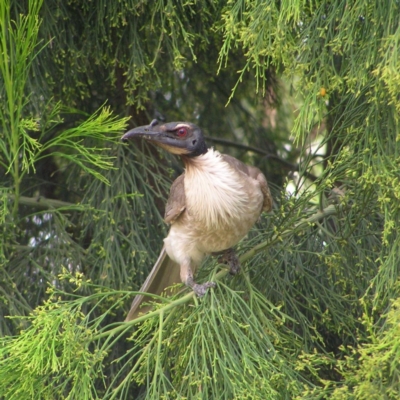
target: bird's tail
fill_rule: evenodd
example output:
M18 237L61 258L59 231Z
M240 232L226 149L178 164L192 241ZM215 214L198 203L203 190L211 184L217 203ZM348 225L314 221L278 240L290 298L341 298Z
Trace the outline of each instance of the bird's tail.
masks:
M160 255L146 280L141 287L140 292L145 292L152 294L160 295L164 292L166 288L181 282L180 275L180 269L178 264L171 260L167 254L164 246L161 251ZM142 306L142 302L147 301L152 299L144 295L137 295L132 302L131 308L125 320L127 322L136 319L140 314L144 314L150 311L152 307L148 305Z

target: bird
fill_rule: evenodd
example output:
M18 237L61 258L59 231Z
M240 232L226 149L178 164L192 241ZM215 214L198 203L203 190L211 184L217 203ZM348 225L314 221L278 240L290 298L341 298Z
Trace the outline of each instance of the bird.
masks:
M164 220L170 227L159 257L139 292L160 295L173 285L182 282L193 290L198 297L204 296L207 290L216 286L215 282L196 283L195 278L196 271L208 254L219 256L219 261L228 264L232 275L240 271L238 258L233 248L249 231L259 218L262 212L271 211L273 202L266 178L259 168L245 164L230 155L222 154L213 148L208 148L201 128L191 122L177 122L161 123L154 118L149 125L137 127L126 132L121 138L124 143L135 138L146 140L181 158L184 165L184 171L172 184L165 210ZM130 321L151 310L151 306L142 304L148 296L139 293L134 299L125 321Z

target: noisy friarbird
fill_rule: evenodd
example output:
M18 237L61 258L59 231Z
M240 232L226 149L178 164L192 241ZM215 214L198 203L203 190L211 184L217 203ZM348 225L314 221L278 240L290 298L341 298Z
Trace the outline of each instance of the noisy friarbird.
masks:
M201 129L194 124L187 122L175 122L160 124L156 119L148 125L135 128L123 135L122 140L126 141L138 137L150 141L171 153L180 156L185 166L184 173L173 182L165 210L165 222L171 225L158 260L139 291L159 295L169 286L182 282L191 288L199 296L203 296L208 288L216 286L214 282L196 283L194 276L198 267L207 254L219 254L230 266L231 273L239 272L239 264L232 248L245 236L257 220L262 211L271 211L272 199L265 176L258 168L247 165L234 158L207 147ZM133 302L126 321L134 320L139 314L147 312L151 307L141 305L147 298L143 295L137 295Z

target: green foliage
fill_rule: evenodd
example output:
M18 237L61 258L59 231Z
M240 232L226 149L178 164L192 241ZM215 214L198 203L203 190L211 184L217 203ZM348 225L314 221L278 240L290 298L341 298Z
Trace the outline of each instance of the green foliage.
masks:
M24 169L29 163L29 157L37 147L36 141L26 134L26 128L36 128L35 122L31 119L23 119L22 112L24 107L25 91L30 66L37 52L35 49L38 45L37 39L39 26L37 15L41 6L41 2L30 2L29 7L30 16L21 15L17 21L11 21L9 1L4 1L0 6L0 29L1 33L0 48L0 69L1 73L0 86L0 93L4 107L0 107L0 118L2 125L2 139L0 144L1 154L1 166L8 172L12 171L17 197L19 192L20 178L20 163ZM21 146L23 146L22 157L19 156Z
M188 306L178 311L174 309L164 316L164 312L159 313L159 317L146 322L132 336L132 348L128 353L136 356L140 354L139 360L127 375L139 383L146 385L149 398L176 398L183 392L187 398L209 398L220 397L222 392L224 398L241 398L264 399L291 398L294 392L301 393L303 379L292 369L293 357L287 343L294 340L288 337L289 333L279 329L284 323L286 317L270 304L265 302L265 298L249 286L251 301L246 303L241 294L220 283L220 293L212 293L209 298L196 307ZM179 319L179 324L170 323L174 319Z
M86 297L75 295L70 295L55 288L48 288L49 299L43 305L38 307L29 318L32 324L15 338L6 337L2 347L1 353L0 369L4 378L0 384L0 393L7 399L52 399L56 398L75 399L90 399L99 398L95 387L96 381L105 381L102 368L106 352L93 348L93 338L96 334L99 321L89 321L89 315L82 313L82 307L85 303L92 302L97 306L108 297L106 293L100 293ZM83 286L91 284L82 280L82 274L77 273L74 277L65 272L58 277L62 281L67 279L76 286L76 290ZM112 306L107 311L112 312ZM68 300L62 298L68 296ZM117 295L113 294L115 300Z
M394 399L398 397L400 388L400 384L398 372L399 368L399 300L398 298L393 301L391 309L386 316L386 320L384 325L379 331L375 331L373 322L370 318L366 317L363 322L370 333L369 341L361 345L357 353L347 358L339 364L339 369L342 370L347 386L336 388L333 393L333 398L338 399L348 398L351 396L361 399L367 399L371 398L382 399Z
M399 88L399 2L363 1L204 1L14 1L0 1L0 315L0 397L7 399L255 398L264 399L384 399L399 398L399 232L400 169ZM271 185L275 202L273 212L263 217L238 248L244 272L230 279L225 269L208 259L199 279L216 279L218 287L199 300L186 290L171 298L159 299L156 310L133 323L121 323L131 300L157 256L166 229L161 216L171 180L182 170L177 161L143 143L127 146L117 140L128 125L128 115L132 125L147 123L152 117L197 121L215 146L263 169Z
M76 399L91 399L98 398L94 385L96 378L102 378L102 361L105 355L98 351L91 351L90 346L93 333L83 322L84 315L77 306L73 307L63 307L61 302L47 301L44 305L37 308L31 317L32 325L15 339L10 338L3 344L1 358L1 369L4 377L1 382L0 389L3 397L10 399L26 399L30 398L51 399L57 398Z

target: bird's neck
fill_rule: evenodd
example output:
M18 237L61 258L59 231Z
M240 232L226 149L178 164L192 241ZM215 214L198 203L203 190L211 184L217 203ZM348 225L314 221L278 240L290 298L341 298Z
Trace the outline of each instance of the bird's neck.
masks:
M183 156L184 158L189 159L189 160L205 154L208 152L208 149L206 144L204 140L202 139L199 140L194 150L192 151L188 154Z
M185 192L188 211L198 219L203 219L209 227L219 225L241 214L246 206L246 197L243 193L243 186L237 171L230 166L223 158L219 152L209 148L207 153L196 157L184 159L186 169L185 174Z

